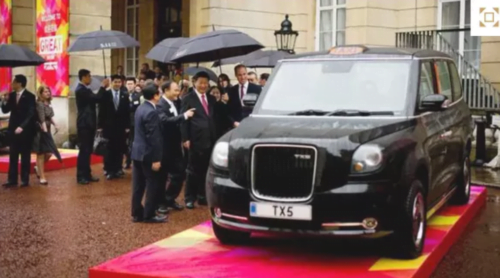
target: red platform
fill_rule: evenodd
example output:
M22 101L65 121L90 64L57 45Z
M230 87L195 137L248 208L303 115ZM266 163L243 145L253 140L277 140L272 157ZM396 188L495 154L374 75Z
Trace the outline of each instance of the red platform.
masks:
M59 149L63 161L61 164L53 155L51 158L45 165L45 171L52 171L56 170L76 167L77 162L78 150L68 149ZM2 154L0 157L0 173L8 173L9 165L9 154ZM95 164L102 163L102 157L92 155L91 164ZM36 155L32 153L31 158L31 167L33 173L34 167L36 163ZM19 160L19 168L20 166L20 158Z
M428 277L471 220L486 202L486 188L474 186L470 203L464 206L447 206L429 220L424 255L414 260L398 260L378 257L365 253L354 255L350 252L335 252L335 245L320 252L308 250L307 245L298 248L293 246L305 241L286 238L258 238L249 246L223 246L214 238L209 221L168 238L111 260L89 270L89 278L137 278L141 277L172 278L190 277L196 278L297 277L317 278L348 277L370 278L379 277L393 278L412 277ZM255 244L260 240L260 244Z

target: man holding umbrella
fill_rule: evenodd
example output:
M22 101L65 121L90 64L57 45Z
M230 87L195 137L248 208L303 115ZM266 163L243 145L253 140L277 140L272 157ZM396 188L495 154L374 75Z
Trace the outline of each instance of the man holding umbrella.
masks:
M16 75L12 83L13 92L9 94L2 94L2 103L1 108L3 113L11 113L9 120L9 132L11 144L9 154L9 166L8 181L2 186L7 187L15 187L18 183L18 164L19 156L21 156L21 187L29 186L29 180L31 160L31 148L35 133L35 119L34 121L35 111L36 99L34 94L26 90L27 78L23 75Z

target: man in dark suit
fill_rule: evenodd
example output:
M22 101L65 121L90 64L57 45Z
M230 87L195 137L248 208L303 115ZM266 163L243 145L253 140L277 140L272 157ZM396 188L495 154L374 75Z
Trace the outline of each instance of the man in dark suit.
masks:
M156 85L148 85L142 91L145 99L144 103L140 105L136 112L135 119L135 138L132 149L133 171L132 213L133 222L164 223L168 218L164 215L155 215L161 198L165 196L158 196L162 192L159 180L159 172L163 155L163 146L159 114L156 110L156 105L160 98L160 93ZM142 206L142 200L146 190L145 207Z
M123 156L126 151L126 137L128 132L130 132L130 102L127 93L121 90L122 82L120 75L111 75L111 88L102 92L103 94L103 99L99 105L98 124L98 131L102 130L102 136L108 140L108 145L106 154L104 158L104 166L106 173L106 178L109 180L123 176L122 166L123 160Z
M134 121L135 113L140 104L141 94L135 91L136 83L136 79L133 77L128 77L126 83L126 85L129 97L130 105L130 130L128 138L128 150L126 156L126 163L125 168L130 170L132 160L131 159L131 149L133 144L134 136Z
M10 113L8 132L10 139L9 164L8 181L2 186L7 187L16 187L18 183L18 165L19 155L21 155L21 187L29 186L29 180L31 160L31 147L35 133L35 111L36 99L34 94L26 90L27 78L23 75L16 75L13 80L12 84L13 92L2 95L3 99L1 108L3 113Z
M185 194L186 207L189 209L194 209L194 204L197 200L199 205L206 205L205 182L205 178L209 163L212 150L216 140L215 115L215 106L216 100L213 96L206 94L209 88L209 77L207 73L203 72L198 72L194 78L194 91L186 95L182 101L182 114L193 108L197 111L189 121L184 121L181 125L181 132L183 144L189 150L187 170L187 174Z
M237 127L241 121L249 115L251 111L250 109L244 109L243 98L248 93L260 94L262 89L259 85L248 82L247 69L244 65L237 65L234 70L236 76L239 83L231 88L228 93L229 95L229 100L227 104L229 108L230 112L230 122L232 123L233 127Z
M96 95L88 86L91 84L91 74L89 70L81 69L78 73L80 83L75 90L75 94L77 109L77 129L79 144L79 151L77 161L77 182L82 185L86 185L90 183L99 181L99 179L91 175L90 161L93 150L95 135L97 127L97 121L96 106L102 99L104 90L109 86L109 81L107 78L102 81L101 88Z
M185 176L185 172L183 152L180 127L182 122L189 120L194 114L195 107L181 114L178 99L180 92L179 86L175 82L167 81L161 87L163 95L159 102L157 109L160 114L160 118L162 123L163 141L163 149L162 168L160 172L160 185L164 186L169 182L165 195L165 204L158 209L162 213L166 213L170 209L181 210L184 208L175 201L181 191Z

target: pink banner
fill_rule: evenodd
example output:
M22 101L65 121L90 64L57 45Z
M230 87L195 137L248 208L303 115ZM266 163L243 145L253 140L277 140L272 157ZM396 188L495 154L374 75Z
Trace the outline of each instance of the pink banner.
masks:
M36 45L37 53L43 57L47 62L36 69L37 87L41 85L47 86L51 89L53 96L60 97L64 97L68 96L69 90L69 57L67 51L69 43L69 0L36 0Z
M12 34L12 0L0 0L0 44L11 44ZM11 77L11 68L0 68L0 92L10 91Z

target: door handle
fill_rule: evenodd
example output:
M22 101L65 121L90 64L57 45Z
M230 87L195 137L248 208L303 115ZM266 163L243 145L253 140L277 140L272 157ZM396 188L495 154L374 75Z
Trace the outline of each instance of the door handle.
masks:
M451 130L447 130L447 131L442 132L440 136L440 138L446 138L451 136L452 135L452 131Z

